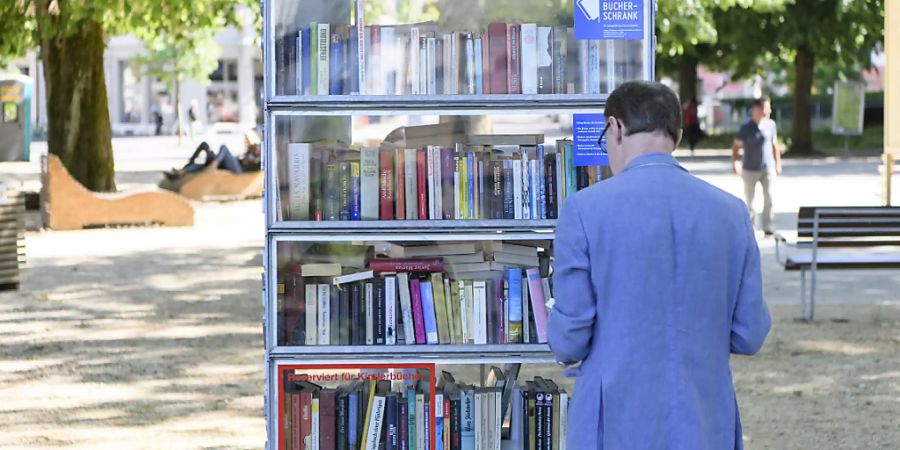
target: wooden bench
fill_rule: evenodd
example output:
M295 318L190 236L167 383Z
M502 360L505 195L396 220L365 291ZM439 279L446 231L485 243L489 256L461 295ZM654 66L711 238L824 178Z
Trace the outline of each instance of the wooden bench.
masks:
M221 199L244 199L261 197L263 188L264 176L262 171L247 172L239 174L224 170L209 167L197 173L186 175L187 179L173 190L190 199L199 201ZM160 183L160 187L165 189L169 188L164 183Z
M783 258L780 247L789 243L782 235L776 233L776 259L789 271L801 271L801 306L803 317L808 321L813 321L814 315L817 271L823 270L900 269L900 207L801 207L798 214L797 239L794 245L797 252ZM845 249L844 254L820 255L820 249ZM810 272L810 285L807 291L806 272ZM888 251L875 253L876 248ZM855 249L855 253L848 253L849 249Z
M192 226L194 222L194 211L188 200L181 196L165 191L153 191L130 193L98 193L90 191L73 178L56 155L49 155L42 160L42 177L41 206L44 225L53 230L74 230L93 227L128 225L140 225L155 224L167 226Z

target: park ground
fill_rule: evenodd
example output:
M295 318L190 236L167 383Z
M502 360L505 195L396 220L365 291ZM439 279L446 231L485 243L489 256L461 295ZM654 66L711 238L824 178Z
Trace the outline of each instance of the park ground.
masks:
M260 285L263 220L259 201L196 203L196 225L191 228L125 228L68 232L28 231L26 238L28 264L21 290L0 295L0 448L70 448L211 449L262 448L265 441ZM744 425L745 446L749 449L900 449L900 277L892 271L823 272L820 277L816 323L799 322L799 275L785 272L775 262L774 240L760 237L765 294L773 314L773 327L763 351L755 357L733 357L732 368ZM799 205L879 205L881 196L876 158L788 160L776 187L776 226L789 233L794 227ZM162 170L181 164L186 152L167 138L124 138L114 140L120 190L153 187ZM724 152L705 151L681 160L693 173L736 195L741 191L740 181L732 175ZM0 176L24 182L26 188L37 189L39 165L34 163L0 164ZM540 370L559 379L554 367ZM35 155L44 151L38 143Z

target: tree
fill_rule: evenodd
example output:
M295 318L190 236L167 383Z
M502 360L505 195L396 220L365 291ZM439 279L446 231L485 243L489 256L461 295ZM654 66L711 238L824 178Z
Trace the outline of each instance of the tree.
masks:
M792 80L793 106L794 113L790 147L790 153L805 155L813 153L810 111L811 98L817 69L841 70L841 77L853 78L865 67L870 66L870 56L877 43L884 39L884 0L793 0L782 8L767 12L747 11L741 14L722 17L723 26L731 30L726 40L729 44L728 52L741 60L741 71L761 70L766 67L790 66L793 73L787 79Z
M258 7L257 0L24 0L2 0L0 4L0 60L19 56L29 49L39 47L39 56L44 65L48 114L48 145L50 153L58 155L74 177L88 188L97 191L115 191L115 185L110 123L103 65L103 56L106 38L117 34L132 33L140 37L164 34L169 30L210 29L238 22L239 6Z
M204 30L188 30L178 33L171 32L151 37L144 41L149 53L135 58L135 63L143 68L147 76L158 79L174 92L179 141L184 133L184 125L180 93L182 82L188 79L200 81L207 77L216 69L219 57L219 50L215 43L212 29Z

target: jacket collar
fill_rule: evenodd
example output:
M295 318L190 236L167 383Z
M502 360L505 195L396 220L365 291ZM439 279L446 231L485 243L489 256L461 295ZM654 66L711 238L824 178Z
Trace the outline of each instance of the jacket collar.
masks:
M653 152L651 153L647 153L637 156L628 163L622 171L625 172L637 167L651 165L655 166L664 165L668 165L685 170L673 156L671 153L665 152Z

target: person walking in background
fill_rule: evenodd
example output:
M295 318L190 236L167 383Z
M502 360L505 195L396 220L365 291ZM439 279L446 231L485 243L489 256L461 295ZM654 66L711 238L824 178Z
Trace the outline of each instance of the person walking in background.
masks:
M549 317L548 342L558 362L568 365L578 364L567 373L577 377L568 415L568 448L584 450L680 449L717 450L742 448L742 428L729 365L730 353L752 355L761 349L772 322L763 297L759 252L747 210L741 200L689 174L672 155L682 136L681 106L675 93L660 83L628 82L616 89L608 98L606 109L607 148L613 177L566 199L556 231L553 283L556 301Z
M698 105L696 99L692 99L684 103L683 108L683 114L684 134L691 152L691 156L694 156L694 153L696 146L703 137L703 132L700 126L698 111Z
M781 155L777 142L777 129L776 124L771 118L771 104L768 98L763 97L755 100L751 108L751 119L742 125L735 137L732 150L732 164L734 173L742 177L744 186L745 200L750 213L752 222L756 225L757 221L754 205L754 201L757 183L761 185L763 196L763 206L761 226L766 236L774 234L774 216L772 196L776 175L780 175L782 171ZM743 148L743 152L740 163L738 160Z
M199 118L199 108L197 100L192 100L187 112L189 121L189 126L190 136L192 143L194 140L196 135L200 133L201 124Z

